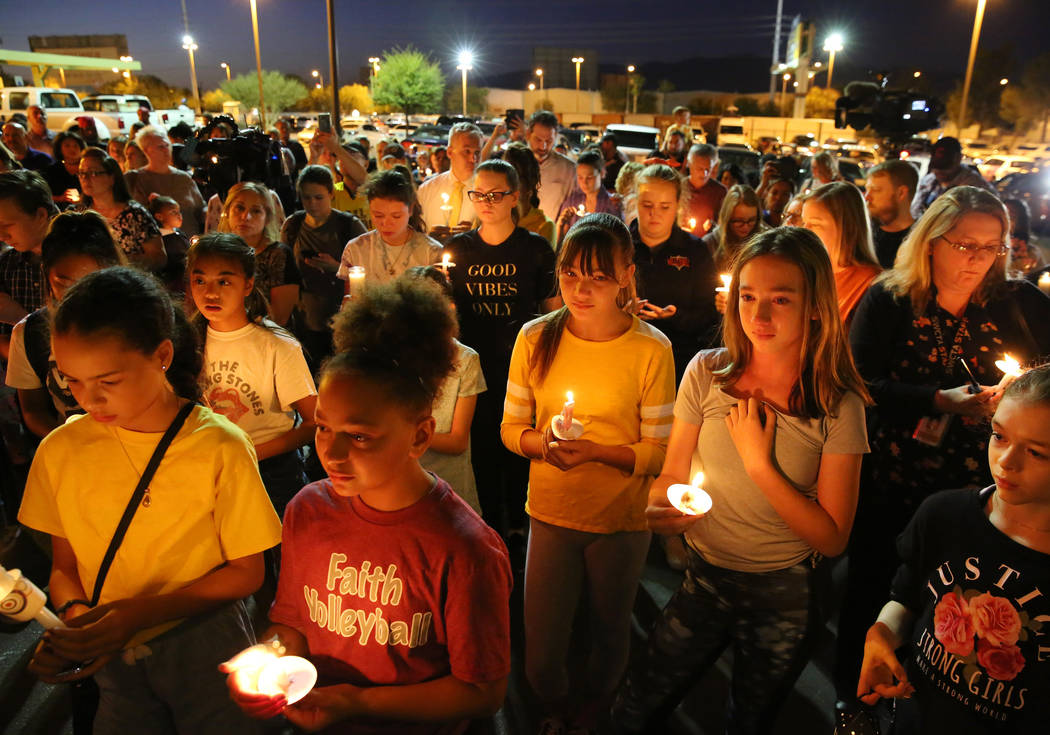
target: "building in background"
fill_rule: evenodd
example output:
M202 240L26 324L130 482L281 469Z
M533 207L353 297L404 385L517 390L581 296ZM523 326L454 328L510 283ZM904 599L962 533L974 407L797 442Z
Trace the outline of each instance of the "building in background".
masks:
M30 36L28 40L31 51L46 53L113 59L129 55L127 39L124 34L75 35ZM109 70L64 70L65 82L61 77L63 72L54 68L46 77L46 85L93 91L103 84L120 77Z

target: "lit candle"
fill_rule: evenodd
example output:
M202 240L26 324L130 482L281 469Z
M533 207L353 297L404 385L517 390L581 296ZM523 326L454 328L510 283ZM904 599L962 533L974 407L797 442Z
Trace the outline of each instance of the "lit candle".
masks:
M32 581L24 577L18 569L7 570L0 565L0 614L18 622L24 622L34 619L46 629L61 628L65 627L58 617L46 606L47 596Z
M562 412L553 416L551 420L551 429L556 438L562 440L576 440L582 435L584 428L582 422L573 417L575 403L573 391L568 391L566 395L567 399L563 405Z
M584 204L580 203L576 209L576 213L578 217L582 217L586 215L586 209Z
M81 200L81 196L79 191L73 188L66 189L65 196L68 201L72 203L76 203Z
M667 491L667 498L675 508L685 515L703 515L711 510L713 502L709 494L701 488L704 480L704 472L697 472L694 476L691 484L672 484Z
M719 276L722 282L722 286L715 289L716 292L725 292L727 293L730 289L732 278L731 274L723 273Z
M1038 287L1042 290L1045 294L1050 295L1050 272L1044 272L1039 278L1037 282Z
M703 229L705 233L709 231L711 228L711 224L712 224L710 219L706 219L704 223L703 224Z
M690 231L694 231L696 230L697 222L696 218L690 218L688 222L689 229Z
M447 279L449 276L449 268L457 265L451 261L451 254L447 253L443 253L440 267L443 271Z
M1021 376L1024 372L1021 367L1018 361L1006 352L1003 359L995 361L995 366L1004 373L1004 377L1011 377L1016 378Z
M442 192L441 196L443 203L439 209L445 213L446 221L446 227L450 227L450 219L452 208L449 203L450 199L450 195L446 192Z
M317 677L316 669L311 662L301 657L283 655L285 649L276 638L269 642L252 646L242 651L224 664L222 670L235 677L239 689L245 692L260 694L273 697L283 694L288 705L293 704L306 696L316 683Z
M364 266L351 266L348 270L349 296L353 299L359 297L363 291L366 272Z
M563 427L571 425L573 418L573 412L575 404L574 399L574 395L572 391L567 391L566 398L561 415L561 420Z

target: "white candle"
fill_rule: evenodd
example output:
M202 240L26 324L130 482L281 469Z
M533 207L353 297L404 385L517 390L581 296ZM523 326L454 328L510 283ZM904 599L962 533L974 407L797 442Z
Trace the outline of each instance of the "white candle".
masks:
M287 704L293 704L306 696L316 683L317 677L316 669L310 661L297 656L284 656L284 647L275 639L268 643L258 644L242 651L224 664L224 670L234 677L240 690L247 692L261 694L272 697L284 694Z
M584 204L580 203L576 209L576 213L578 217L582 217L586 215L586 209Z
M449 205L450 195L446 192L442 192L441 196L443 203L439 209L445 213L446 221L446 227L450 227L450 219L452 208L450 204Z
M1050 295L1050 272L1044 272L1039 278L1037 282L1038 287L1042 290L1045 294Z
M730 289L732 278L731 274L723 273L719 276L722 282L722 286L715 289L717 293L718 292L728 292Z
M352 298L357 298L362 294L365 281L366 271L363 266L351 266L348 270L349 296Z
M561 422L563 427L567 427L571 426L573 419L574 403L574 395L572 391L567 391L567 398L563 406L563 409L561 415Z
M1021 368L1020 363L1007 352L1003 359L995 361L995 366L1004 373L1004 377L1020 377L1024 372Z
M47 596L32 581L24 577L18 569L7 570L0 565L0 614L18 622L24 622L34 619L46 629L60 628L65 627L58 617L46 606Z
M711 510L713 502L709 494L700 487L704 480L704 472L697 472L693 479L691 484L672 484L667 491L667 498L675 508L685 515L703 515Z
M451 254L447 253L443 253L440 267L444 272L446 279L449 275L449 268L457 265L451 261Z

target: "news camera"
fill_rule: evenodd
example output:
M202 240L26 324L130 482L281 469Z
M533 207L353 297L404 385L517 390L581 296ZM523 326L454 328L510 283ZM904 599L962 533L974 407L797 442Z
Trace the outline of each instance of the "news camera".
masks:
M223 200L232 186L241 181L252 181L261 183L274 190L279 190L289 184L289 176L284 170L280 143L255 128L240 129L230 115L219 115L197 132L196 137L187 141L184 156L194 170L194 177L208 196L214 192ZM211 137L213 132L221 123L231 134L227 137Z
M846 85L843 95L836 100L835 117L835 127L839 129L850 127L859 130L870 127L883 137L893 140L905 140L918 133L940 127L940 119L945 111L944 104L936 98L909 90L890 90L885 88L885 83L854 81Z

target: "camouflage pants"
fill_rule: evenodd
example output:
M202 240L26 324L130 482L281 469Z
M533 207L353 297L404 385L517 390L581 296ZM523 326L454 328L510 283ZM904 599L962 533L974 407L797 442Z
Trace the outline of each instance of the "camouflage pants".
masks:
M745 573L712 566L689 548L690 562L683 585L677 590L650 633L645 651L635 658L613 707L613 720L622 732L662 732L661 724L700 677L713 665L727 647L732 647L733 663L726 732L732 734L770 732L773 719L808 659L810 635L820 617L813 593L815 572L808 561L789 568L763 573Z

